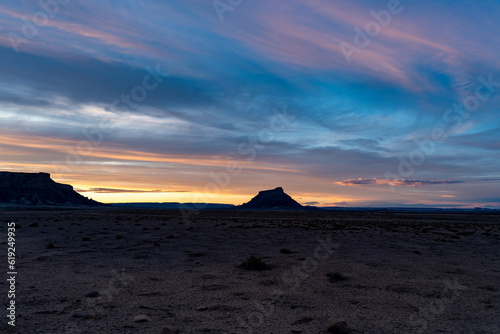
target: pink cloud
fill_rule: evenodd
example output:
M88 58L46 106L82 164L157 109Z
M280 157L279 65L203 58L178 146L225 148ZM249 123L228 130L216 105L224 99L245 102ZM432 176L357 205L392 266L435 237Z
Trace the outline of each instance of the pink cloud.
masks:
M350 179L338 182L335 183L345 186L370 185L376 185L387 184L393 186L400 186L419 187L428 185L447 184L452 184L461 183L464 181L450 180L427 180L405 179L388 179L366 178L360 178L356 179Z
M354 55L351 63L347 62L340 46L343 41L354 45L354 27L364 28L367 22L375 19L370 15L370 10L384 10L383 4L376 8L360 8L347 3L303 0L302 4L312 11L318 19L314 21L308 16L297 11L297 7L283 4L273 6L274 10L264 7L254 14L253 20L243 21L236 29L220 31L221 33L240 40L265 57L306 70L312 68L320 70L343 72L348 71L372 76L384 80L391 81L414 91L425 91L434 90L434 83L414 68L421 57L431 57L428 61L438 60L450 67L460 66L464 62L462 52L453 45L454 40L440 40L441 36L430 32L419 24L413 24L415 20L406 20L402 22L396 14L389 25L383 28L379 35L371 38L371 43ZM449 75L462 82L459 72L446 69ZM277 16L273 13L279 9L281 14Z

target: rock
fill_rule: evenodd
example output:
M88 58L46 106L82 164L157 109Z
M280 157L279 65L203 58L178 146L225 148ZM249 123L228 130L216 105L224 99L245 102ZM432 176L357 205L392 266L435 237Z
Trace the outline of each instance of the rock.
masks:
M134 317L133 320L134 323L143 322L151 322L152 320L151 318L146 315L138 315Z
M333 322L331 319L328 323L327 327L327 331L330 333L339 334L347 334L351 333L351 331L347 325L348 324L344 321L341 321Z
M208 310L208 307L206 306L200 306L195 309L197 311L204 311Z
M93 298L95 298L99 296L99 292L97 291L92 291L88 293L84 296L86 297Z
M0 203L5 203L27 205L72 205L95 206L104 206L104 204L94 201L83 196L76 192L71 185L57 183L51 179L50 174L46 173L27 173L5 172L0 172Z
M300 209L304 207L294 200L287 194L284 191L282 187L278 187L271 190L260 191L257 196L253 198L248 202L239 206L239 208L248 209Z
M85 318L87 315L87 313L83 311L79 311L81 312L77 312L73 314L73 317L80 318Z

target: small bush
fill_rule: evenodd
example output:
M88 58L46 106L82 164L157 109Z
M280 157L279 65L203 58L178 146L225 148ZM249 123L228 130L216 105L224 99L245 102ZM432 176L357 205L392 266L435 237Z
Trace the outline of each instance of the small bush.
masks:
M290 250L286 248L282 248L281 250L280 248L280 253L285 254L292 254L294 253Z
M345 280L347 280L347 277L342 274L343 273L337 272L330 272L326 274L330 282L335 282Z
M262 259L262 258L255 256L252 255L247 258L240 266L242 268L248 270L252 270L259 271L264 270L268 268L268 266Z

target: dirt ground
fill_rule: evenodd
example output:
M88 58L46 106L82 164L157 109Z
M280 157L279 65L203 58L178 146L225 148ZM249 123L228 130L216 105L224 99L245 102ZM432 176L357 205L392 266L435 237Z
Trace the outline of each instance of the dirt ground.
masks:
M7 279L7 232L9 222L16 222L16 327L9 326L7 315L9 283L5 278L0 281L0 297L3 312L0 331L20 333L154 333L326 333L328 323L345 321L352 333L376 334L425 333L500 334L500 215L486 212L454 213L339 212L273 212L209 211L193 212L187 219L177 210L159 210L98 209L92 210L59 210L1 211L0 247ZM259 256L266 266L265 270L247 270L240 266L250 255Z

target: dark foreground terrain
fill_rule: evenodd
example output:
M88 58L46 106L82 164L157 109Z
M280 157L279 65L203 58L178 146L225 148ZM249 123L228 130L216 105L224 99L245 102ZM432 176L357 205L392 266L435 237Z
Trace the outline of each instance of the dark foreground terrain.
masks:
M353 333L377 334L386 333L500 333L500 215L496 213L454 213L328 212L269 212L213 211L185 213L175 210L95 209L91 210L43 211L1 211L0 245L4 276L7 271L7 223L16 222L16 326L13 332L22 333L276 333L326 333L327 325L344 321ZM12 331L6 319L9 283L3 278L0 285L2 316L0 332ZM251 255L261 258L246 263L246 269L240 265Z

